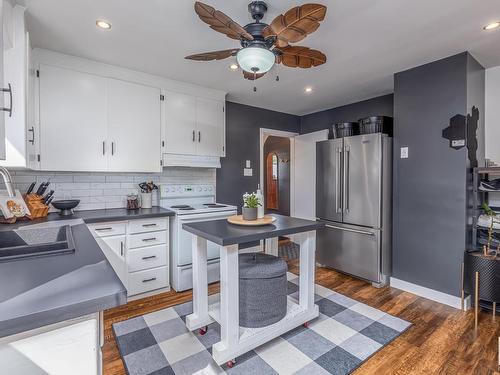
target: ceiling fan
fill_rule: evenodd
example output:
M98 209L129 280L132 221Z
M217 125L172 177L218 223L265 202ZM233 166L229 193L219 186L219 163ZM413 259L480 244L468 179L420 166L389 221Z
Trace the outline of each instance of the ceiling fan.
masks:
M191 55L184 57L187 59L201 61L221 60L236 55L237 63L241 67L245 79L254 80L263 76L276 64L282 64L288 67L311 68L325 63L327 58L322 52L307 47L290 45L290 43L297 43L316 30L325 17L327 8L323 5L310 3L295 7L278 16L269 25L261 21L267 11L267 4L263 1L252 1L248 6L248 10L254 22L248 24L242 27L222 12L206 4L196 1L194 6L195 11L203 22L207 23L213 30L220 32L233 39L240 41L241 48L235 48Z

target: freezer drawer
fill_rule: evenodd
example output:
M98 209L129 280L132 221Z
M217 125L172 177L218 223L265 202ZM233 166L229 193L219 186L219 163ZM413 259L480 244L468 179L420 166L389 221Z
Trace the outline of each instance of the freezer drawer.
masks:
M317 262L321 264L351 275L377 283L381 282L380 269L380 257L381 235L380 230L371 229L338 223L325 222L326 228L317 231Z

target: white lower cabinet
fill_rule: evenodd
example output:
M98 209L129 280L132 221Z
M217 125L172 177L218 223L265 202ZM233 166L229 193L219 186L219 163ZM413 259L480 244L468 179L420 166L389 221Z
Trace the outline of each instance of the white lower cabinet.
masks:
M103 322L99 312L90 315L54 324L0 339L0 374L19 375L69 375L97 375L102 374L102 365L101 342Z
M169 252L169 218L155 218L153 219L142 219L117 222L90 224L88 226L108 260L126 288L128 297L138 298L147 293L151 294L156 291L161 292L169 290L169 270L168 266Z

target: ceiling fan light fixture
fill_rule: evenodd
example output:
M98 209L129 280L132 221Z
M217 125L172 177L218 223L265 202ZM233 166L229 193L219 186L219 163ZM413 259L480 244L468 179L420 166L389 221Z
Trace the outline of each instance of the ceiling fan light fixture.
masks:
M238 64L244 71L252 73L258 73L260 74L268 72L273 66L275 62L275 57L274 53L267 49L260 47L250 46L239 50L236 57Z

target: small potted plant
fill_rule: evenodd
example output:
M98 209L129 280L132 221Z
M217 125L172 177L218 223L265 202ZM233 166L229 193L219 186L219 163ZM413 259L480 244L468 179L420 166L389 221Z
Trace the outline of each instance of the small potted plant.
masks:
M261 205L257 196L254 192L250 194L247 193L243 195L244 206L242 207L243 220L253 221L251 220L257 220L258 210L258 206L262 206Z

